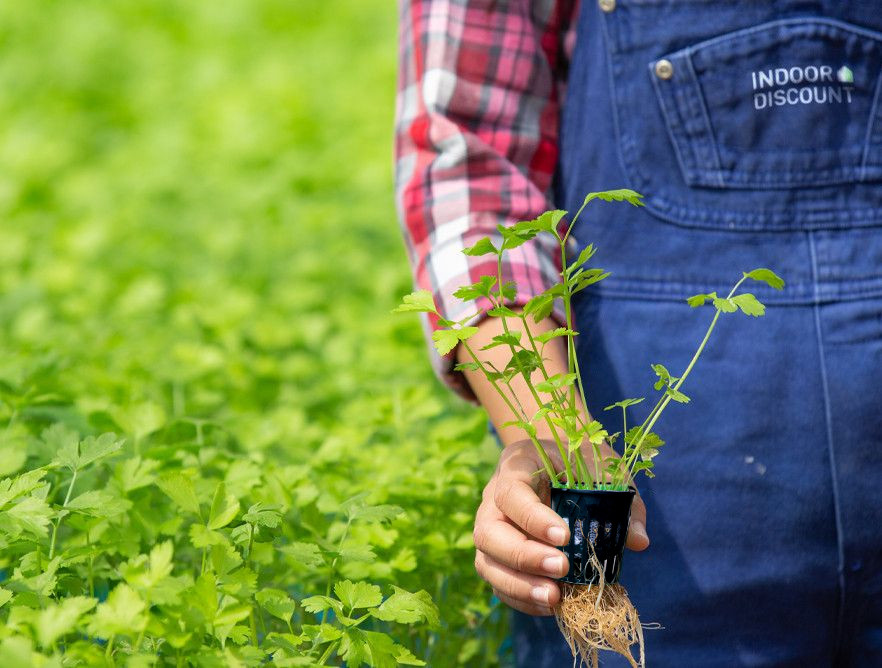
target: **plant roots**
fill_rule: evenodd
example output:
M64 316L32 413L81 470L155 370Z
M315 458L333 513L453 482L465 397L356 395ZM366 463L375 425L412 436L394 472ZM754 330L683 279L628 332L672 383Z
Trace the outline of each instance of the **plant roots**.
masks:
M645 668L645 652L643 638L643 626L640 622L636 608L632 604L624 587L618 584L605 584L603 577L603 569L592 553L591 558L600 574L600 583L590 585L575 585L561 582L561 601L554 609L557 624L574 657L574 668L577 661L592 668L598 668L598 650L608 650L616 652L627 658L633 668ZM639 660L632 655L631 646L638 645ZM645 628L661 628L656 623Z

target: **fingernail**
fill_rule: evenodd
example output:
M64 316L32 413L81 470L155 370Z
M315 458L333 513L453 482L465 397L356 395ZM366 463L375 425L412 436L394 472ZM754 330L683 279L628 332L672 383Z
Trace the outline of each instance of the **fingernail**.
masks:
M549 592L547 587L541 586L535 586L531 591L531 596L533 600L539 603L547 604L549 597Z
M635 522L631 525L631 529L636 536L644 538L649 542L649 538L644 525L640 522Z
M566 531L562 527L556 526L550 527L547 532L547 535L551 544L556 545L560 545L564 544L566 537Z
M551 556L543 559L542 564L542 569L551 574L556 575L560 573L563 569L563 556Z

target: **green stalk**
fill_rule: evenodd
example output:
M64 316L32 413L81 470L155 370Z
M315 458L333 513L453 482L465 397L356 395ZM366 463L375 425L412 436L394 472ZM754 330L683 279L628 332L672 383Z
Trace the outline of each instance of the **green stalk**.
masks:
M575 416L580 427L584 428L585 425L578 411L574 405L567 406L566 399L566 392L559 392L552 388L551 394L554 402L565 408L569 408ZM576 464L576 473L579 479L580 484L584 485L588 485L592 479L581 459L581 453L577 452L575 458ZM536 344L536 342L531 332L525 315L521 312L520 317L528 338L533 352L542 360L543 358ZM549 381L549 376L543 362L539 367L545 381ZM563 419L565 415L558 412L558 415ZM546 422L553 425L548 418L546 417Z
M56 543L57 532L63 518L59 518L53 527L48 558L51 561L54 555ZM78 474L78 470L74 468L73 473L62 508L63 510L67 505L69 503L73 488Z
M574 331L573 326L571 301L572 295L569 277L566 272L568 267L566 256L566 237L585 205L584 202L572 222L565 237L561 238L555 229L554 234L558 241L561 254L561 276L564 289L563 299L565 310L566 326L570 331ZM567 333L567 351L568 373L575 373L579 392L583 407L587 410L587 403L581 374L575 350L574 335ZM601 464L598 446L592 444L595 474L601 477ZM570 385L570 404L575 407L575 385Z
M545 421L550 430L558 449L564 463L567 476L567 486L572 486L575 482L569 455L563 446L558 433L556 427L547 414L545 414ZM498 306L504 306L504 297L502 289L502 251L500 251L497 256ZM521 373L526 385L538 406L542 407L543 403L533 385L531 380L526 372ZM501 317L503 329L506 334L511 334L507 324L506 316L502 312ZM515 347L511 344L507 344L513 357L516 354ZM543 367L542 361L540 358L540 367ZM528 419L525 413L525 422Z
M543 359L545 344L540 351L530 330L526 315L521 312L519 316L526 331L533 352L541 359ZM557 390L553 389L551 393L553 398L561 405L566 406L566 392L559 393ZM586 426L578 411L576 411L574 406L571 407L581 427ZM540 367L544 380L549 380L549 376L543 363Z
M340 641L334 641L329 644L327 648L319 660L319 665L325 665L325 663L336 649Z
M674 390L679 390L692 370L705 347L711 335L722 312L718 308L698 348L681 376L677 382L673 387ZM659 407L641 434L640 439L635 445L634 449L628 462L626 462L628 475L632 475L631 469L636 462L640 446L645 438L647 433L649 433L665 408L671 402L671 397L666 393L663 397ZM737 290L746 279L745 275L732 288L725 299L731 299Z
M249 613L250 627L252 638L252 646L257 647L258 643L257 634L257 630L255 617L253 605Z
M563 242L566 242L576 222L588 203L587 197L571 221L565 234L563 238ZM560 238L556 230L554 232L556 237Z

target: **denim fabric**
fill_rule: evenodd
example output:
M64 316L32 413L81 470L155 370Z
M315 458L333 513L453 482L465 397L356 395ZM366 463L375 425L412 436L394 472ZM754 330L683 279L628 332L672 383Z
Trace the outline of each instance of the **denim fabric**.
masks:
M656 460L656 478L637 481L647 509L651 547L641 554L626 552L621 578L645 622L658 622L665 628L646 632L647 660L651 667L822 666L882 666L882 504L878 503L882 436L882 219L879 101L882 13L875 2L785 1L618 0L611 13L585 2L564 114L557 196L562 207L574 212L587 192L626 185L646 194L648 207L593 203L574 231L577 241L598 245L596 263L614 274L580 295L575 307L579 353L591 412L618 430L618 417L601 409L621 398L646 395L655 379L650 363L663 363L676 375L685 368L713 313L710 307L691 310L683 298L699 292L728 290L744 270L768 265L788 281L783 293L755 283L748 288L770 306L764 319L724 314L707 351L683 387L693 402L669 407L656 428L667 443ZM514 613L513 638L519 666L533 668L573 665L553 621ZM822 101L799 92L820 80L822 65L838 75L824 85L851 85L851 104ZM789 98L809 102L775 104L775 91L796 88ZM654 74L660 57L674 66L670 80ZM645 404L630 409L631 424L645 416ZM613 655L604 655L602 667L628 665Z

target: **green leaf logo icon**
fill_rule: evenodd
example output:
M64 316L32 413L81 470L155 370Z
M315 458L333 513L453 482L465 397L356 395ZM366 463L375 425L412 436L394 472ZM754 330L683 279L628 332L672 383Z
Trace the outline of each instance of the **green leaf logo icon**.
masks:
M854 83L854 75L852 70L847 66L843 65L837 72L837 78L839 82L844 83Z

